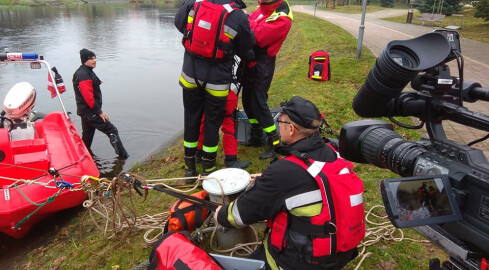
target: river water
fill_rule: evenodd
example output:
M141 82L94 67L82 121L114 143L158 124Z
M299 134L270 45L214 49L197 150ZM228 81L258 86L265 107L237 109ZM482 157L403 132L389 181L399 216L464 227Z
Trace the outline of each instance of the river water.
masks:
M65 105L80 133L81 131L80 119L76 114L76 107L71 79L74 72L80 65L79 50L86 47L97 54L97 66L94 70L102 81L103 109L118 129L123 142L131 157L125 162L118 161L107 137L97 130L92 147L96 161L103 176L111 177L122 169L127 170L137 162L142 161L157 151L183 130L183 106L180 87L178 83L183 57L183 48L181 44L181 35L174 27L173 20L176 9L125 3L115 4L83 4L71 6L53 6L6 9L0 9L0 53L6 48L11 52L32 52L43 56L52 66L56 66L66 85L67 90L62 96ZM28 252L45 244L73 215L81 210L80 207L58 213L55 218L42 221L23 239L19 240L0 235L0 269L12 269L14 263ZM45 67L40 70L31 70L26 64L17 64L5 65L0 63L0 102L2 103L7 92L17 82L28 81L36 88L37 94L35 111L46 112L62 109L57 99L52 99L47 89L47 71Z
M80 65L79 50L85 48L94 51L97 57L97 66L94 70L102 81L103 109L118 129L122 140L130 156L125 162L117 159L107 137L97 130L92 147L96 161L102 175L110 177L122 169L126 170L151 155L183 129L183 107L180 88L178 82L183 56L183 48L181 44L181 35L172 24L176 8L163 8L145 4L115 3L117 4L82 4L70 6L53 6L6 9L0 9L0 53L8 48L9 52L32 52L43 56L52 66L56 66L66 85L67 90L62 96L67 111L72 112L72 119L81 133L80 119L76 114L76 107L71 79L74 72ZM47 71L44 67L40 70L32 70L25 64L0 65L0 100L1 104L7 92L16 82L28 81L36 88L37 96L35 111L46 112L61 109L58 99L51 99L47 88Z

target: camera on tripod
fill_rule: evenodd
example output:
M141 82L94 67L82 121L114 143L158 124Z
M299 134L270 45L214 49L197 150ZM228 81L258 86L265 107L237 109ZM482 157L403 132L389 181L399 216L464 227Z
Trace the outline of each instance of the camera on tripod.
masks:
M389 218L396 227L412 227L429 240L443 249L451 258L443 264L443 270L455 266L459 269L486 269L489 256L489 162L481 150L470 146L486 139L489 135L465 145L448 139L441 122L447 120L484 131L489 131L489 117L469 110L463 106L463 102L489 101L489 89L482 88L480 83L463 81L463 60L458 32L442 30L435 31L410 40L390 42L380 55L353 101L353 109L361 117L387 117L394 123L405 128L417 129L425 126L429 136L418 141L406 141L395 132L392 123L380 120L363 120L347 123L342 127L339 140L339 150L342 157L355 162L372 164L378 167L389 169L404 178L389 179L382 182L381 191ZM411 116L419 118L420 124L411 127L394 120L394 116ZM455 59L459 72L457 77L451 75L447 63ZM415 91L402 92L409 82Z

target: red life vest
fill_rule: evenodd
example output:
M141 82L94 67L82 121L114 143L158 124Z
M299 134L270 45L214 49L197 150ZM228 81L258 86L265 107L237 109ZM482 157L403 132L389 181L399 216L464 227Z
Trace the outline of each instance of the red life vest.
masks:
M236 36L237 32L233 29L225 25L226 18L230 13L239 7L234 3L222 5L212 3L206 0L197 0L194 5L193 10L189 11L187 26L187 31L184 35L184 46L187 51L206 58L219 59L229 56L233 56L231 44L231 40Z
M190 235L186 232L181 233L175 232L171 232L163 235L154 245L149 258L150 264L148 269L159 269L157 270L172 269L182 270L191 269L214 270L221 270L222 268L216 260L206 252L197 246L189 239Z
M209 215L209 210L200 206L194 204L190 202L180 199L175 202L169 212L169 219L165 225L164 230L165 233L169 231L184 231L193 232L198 228L202 226L203 222ZM191 194L191 196L201 199L206 199L207 193L204 189L202 191Z
M279 251L292 244L284 240L293 241L294 239L285 237L288 229L306 235L310 235L312 239L312 249L307 249L313 254L304 254L304 257L310 257L312 263L320 263L322 258L338 252L343 252L357 247L365 235L365 228L363 198L363 183L355 173L351 171L353 164L340 158L331 163L315 161L307 157L307 155L301 154L302 158L291 156L284 158L299 165L310 173L319 186L319 190L297 195L285 200L288 211L280 212L269 224L271 228L270 241ZM319 214L309 217L299 217L290 213L293 208L311 205L319 202L323 203Z

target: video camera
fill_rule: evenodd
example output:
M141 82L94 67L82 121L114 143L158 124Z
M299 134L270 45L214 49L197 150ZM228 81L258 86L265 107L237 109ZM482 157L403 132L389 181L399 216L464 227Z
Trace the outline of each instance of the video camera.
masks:
M363 120L347 123L341 129L339 141L339 151L342 157L350 161L372 164L381 168L387 168L405 178L384 180L381 185L381 192L389 218L396 227L412 227L429 240L443 249L451 258L442 265L443 270L455 266L459 269L486 269L489 256L489 163L482 151L471 147L475 143L488 139L489 135L465 145L448 139L442 125L444 119L484 131L489 131L489 117L469 110L463 106L463 102L489 101L489 89L483 89L479 83L463 81L463 58L461 54L459 34L455 31L437 30L410 40L391 41L381 53L353 101L353 109L361 117L388 117L394 123L402 127L418 129L425 125L429 136L418 141L406 141L395 132L391 123L380 120ZM416 126L408 126L395 120L394 116L415 116L422 122ZM448 62L456 59L459 72L458 77L451 76ZM415 91L402 92L409 82ZM429 268L440 269L439 265L434 264Z

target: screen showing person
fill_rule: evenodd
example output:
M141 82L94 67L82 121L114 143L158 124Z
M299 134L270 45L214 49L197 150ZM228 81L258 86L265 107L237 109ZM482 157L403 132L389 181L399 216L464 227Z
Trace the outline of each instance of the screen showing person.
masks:
M449 180L446 175L415 177L392 179L388 179L382 182L381 189L382 195L386 209L390 219L396 227L409 227L450 222L461 220L461 215L458 206L455 201L452 192Z

